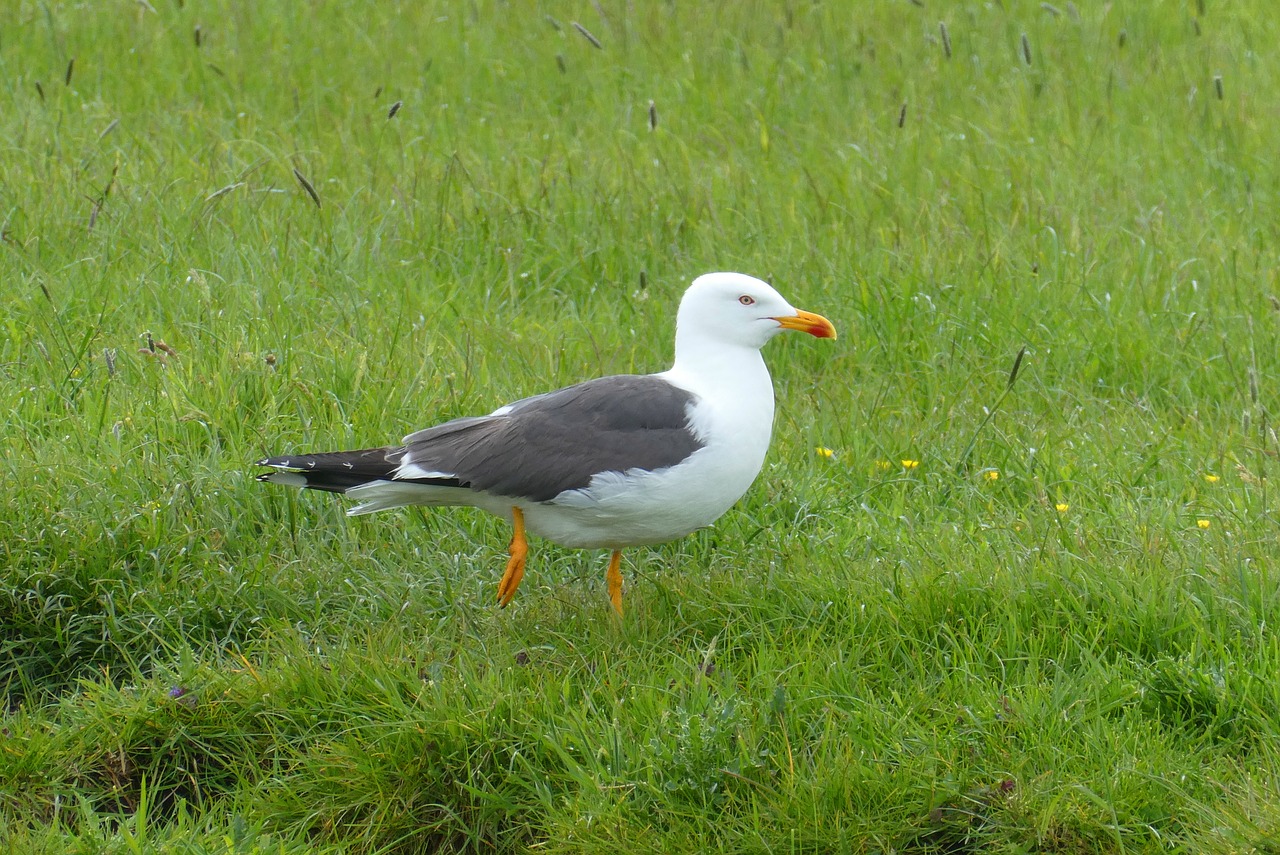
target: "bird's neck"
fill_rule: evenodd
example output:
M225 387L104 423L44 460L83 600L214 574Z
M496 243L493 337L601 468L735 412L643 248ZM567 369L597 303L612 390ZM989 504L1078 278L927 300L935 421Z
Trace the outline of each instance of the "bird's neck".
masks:
M774 399L771 378L758 348L738 347L681 347L678 342L674 366L662 376L668 381L693 393L699 399L696 407L690 411L690 425L704 441L718 448L713 454L728 454L727 469L741 476L741 490L745 491L760 469L769 445L774 414Z
M669 379L700 396L741 401L744 405L757 407L762 411L758 414L771 420L773 409L773 392L770 376L759 348L718 343L712 345L700 340L682 340L678 335L674 365L666 374Z

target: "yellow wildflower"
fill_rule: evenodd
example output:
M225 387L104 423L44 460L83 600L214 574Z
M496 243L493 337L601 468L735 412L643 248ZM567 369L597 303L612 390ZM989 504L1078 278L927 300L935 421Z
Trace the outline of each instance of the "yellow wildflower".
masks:
M1215 483L1220 480L1220 476L1210 473L1206 473L1204 476L1204 480L1209 483Z
M834 455L834 451L830 448L822 446L817 446L815 449L816 453L821 457L831 459Z
M983 474L984 479L988 481L995 481L999 479L1000 475L999 471L995 469L988 469Z
M1063 502L1058 502L1055 506L1056 511L1060 513L1064 513L1068 511L1070 507L1069 503Z
M1210 520L1206 519L1198 519L1197 524L1198 528L1203 529L1208 529L1211 524Z
M919 460L903 459L901 463L904 469L909 470L916 469L919 465Z

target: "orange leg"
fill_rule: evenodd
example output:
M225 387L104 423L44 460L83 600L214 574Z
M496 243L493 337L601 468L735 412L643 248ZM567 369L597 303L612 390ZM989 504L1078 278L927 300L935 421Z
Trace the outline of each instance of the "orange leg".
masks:
M500 607L506 607L514 596L523 578L528 550L522 509L513 506L512 511L514 527L514 534L509 546L510 556L498 589L498 599Z
M612 552L607 575L607 585L610 599L618 615L622 616L622 590L623 582L620 570L620 565L622 554L618 549Z

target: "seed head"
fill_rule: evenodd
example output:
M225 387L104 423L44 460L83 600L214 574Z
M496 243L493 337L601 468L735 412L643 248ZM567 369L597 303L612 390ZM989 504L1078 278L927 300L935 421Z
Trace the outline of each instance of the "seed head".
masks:
M574 20L571 24L592 46L598 49L603 49L601 42L581 24Z

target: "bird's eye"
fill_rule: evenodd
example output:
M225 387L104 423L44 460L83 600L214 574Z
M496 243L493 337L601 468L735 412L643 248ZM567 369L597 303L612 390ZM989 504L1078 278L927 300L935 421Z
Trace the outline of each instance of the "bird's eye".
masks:
M738 299L741 305L748 306L755 304L756 300L749 295L743 294Z

